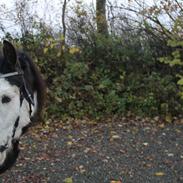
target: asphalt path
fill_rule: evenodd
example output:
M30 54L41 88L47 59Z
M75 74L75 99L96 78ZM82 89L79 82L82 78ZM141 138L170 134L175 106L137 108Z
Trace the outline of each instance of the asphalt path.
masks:
M42 128L40 126L35 129L31 129L23 138L20 145L21 152L15 166L10 170L0 176L0 182L5 183L45 183L121 183L183 183L183 124L160 124L137 120L133 122L125 121L125 119L108 122L97 123L93 122L89 123L72 123L75 125L65 125L61 123L51 127L47 125Z

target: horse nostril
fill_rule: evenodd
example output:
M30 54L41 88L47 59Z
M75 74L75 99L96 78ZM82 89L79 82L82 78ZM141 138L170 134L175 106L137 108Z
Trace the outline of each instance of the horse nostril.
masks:
M0 148L0 153L4 152L7 148L7 146L5 145L1 145Z
M19 142L17 139L14 139L13 138L12 143L14 147L17 146L18 146Z

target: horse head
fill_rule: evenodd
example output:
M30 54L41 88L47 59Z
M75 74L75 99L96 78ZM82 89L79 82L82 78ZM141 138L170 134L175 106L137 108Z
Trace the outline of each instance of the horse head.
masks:
M24 53L17 52L12 44L7 41L3 41L3 55L0 59L0 173L2 173L13 165L17 158L19 153L19 141L26 128L28 128L35 117L40 112L42 104L44 89L44 84L39 72L29 57Z

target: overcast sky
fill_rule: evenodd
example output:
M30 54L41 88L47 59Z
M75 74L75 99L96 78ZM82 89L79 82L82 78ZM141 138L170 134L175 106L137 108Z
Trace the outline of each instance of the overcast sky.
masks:
M33 0L38 3L34 3L31 8L32 13L36 13L39 17L40 18L45 19L43 20L50 23L48 24L54 24L52 25L53 27L56 22L60 22L61 18L61 16L62 0ZM18 29L15 23L10 19L4 18L4 14L0 14L0 18L3 23L6 27L6 31L14 32L18 31ZM15 0L0 0L0 6L4 3L7 8L7 12L15 9ZM123 4L127 6L129 5L129 0L111 0L109 1L113 4L117 3L119 5L123 3ZM95 5L95 0L80 0L90 7L93 5L94 7ZM149 5L153 3L153 0L141 0L142 2L144 1ZM68 5L74 5L77 0L70 0Z

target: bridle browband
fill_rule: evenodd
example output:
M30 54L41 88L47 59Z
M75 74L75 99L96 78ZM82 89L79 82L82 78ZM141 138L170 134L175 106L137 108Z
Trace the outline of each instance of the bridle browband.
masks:
M5 78L13 76L22 75L24 73L16 72L13 72L9 73L0 75L0 78Z

